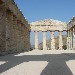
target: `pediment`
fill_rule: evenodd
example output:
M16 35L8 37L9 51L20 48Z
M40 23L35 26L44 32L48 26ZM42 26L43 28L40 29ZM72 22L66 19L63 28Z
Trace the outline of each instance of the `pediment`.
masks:
M58 20L49 19L45 19L45 20L36 21L29 24L32 25L55 25L53 26L58 25L68 25L64 22L62 22Z

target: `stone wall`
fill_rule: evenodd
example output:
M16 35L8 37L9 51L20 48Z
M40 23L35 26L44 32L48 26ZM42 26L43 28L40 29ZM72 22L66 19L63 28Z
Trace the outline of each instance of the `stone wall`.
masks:
M11 0L7 0L7 1L2 3L1 1L0 8L0 55L5 55L5 54L17 52L26 51L30 50L30 34L29 29L30 31L30 26L27 21L24 17L22 13L21 11L20 13L20 11L15 3L16 2L14 2ZM10 5L12 4L14 6L7 6L8 2L9 4ZM16 9L14 12L15 7ZM14 13L17 12L17 14ZM11 9L9 8L10 7L11 7ZM11 10L12 8L13 10Z

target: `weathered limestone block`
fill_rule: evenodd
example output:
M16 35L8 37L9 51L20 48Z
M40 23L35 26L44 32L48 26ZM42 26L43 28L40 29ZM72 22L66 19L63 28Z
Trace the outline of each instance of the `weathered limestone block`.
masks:
M18 32L17 27L18 29L17 21L17 17L15 15L13 18L13 24L14 28L12 29L14 29L13 33L14 35L13 39L14 43L14 48L15 52L18 52L17 47L17 41L18 35L17 37Z
M35 50L38 50L38 31L36 31L35 34Z
M5 7L2 5L0 5L0 54L5 54L6 44L6 14L5 13L6 9L2 9Z
M72 49L72 30L70 30L70 49Z
M30 23L31 32L32 31L50 31L61 30L64 31L62 30L67 30L67 24L63 22L56 20L50 19L47 19L43 20L37 21Z
M75 25L73 28L73 48L75 51Z
M25 47L24 40L24 26L25 25L21 24L22 31L21 32L21 42L22 46L21 44L21 50L24 51L25 50L24 45Z
M70 44L69 39L69 29L67 32L67 50L69 50L69 42Z
M51 31L51 50L55 50L55 40L54 35L54 31Z
M30 31L29 33L28 28L26 28L26 33L28 33L26 36L27 40L26 41L27 45L26 43L26 50L29 51L30 49Z
M17 24L18 28L17 33L17 50L21 52L21 23L18 19Z
M3 4L0 4L0 55L4 54L2 55L4 55L8 53L12 53L17 52L26 51L30 50L30 31L29 33L30 28L28 27L31 27L27 25L30 25L28 23L18 8L12 0L8 0L4 2L7 2ZM16 9L15 11L11 11L10 9L12 7L13 9L17 8ZM18 15L16 15L12 12L17 12ZM10 6L9 8L10 4L14 5L14 7L11 6L11 7ZM9 5L7 5L8 3ZM19 17L20 15L20 19Z
M59 31L59 50L62 50L63 45L62 36L62 31Z
M13 16L11 12L9 11L6 12L7 18L6 31L6 48L8 51L9 54L11 52L12 54L13 48L12 46L14 45L13 36Z
M2 0L0 0L0 4L2 4Z
M69 37L67 37L67 50L69 50Z
M46 41L46 31L44 31L43 34L43 50L47 50Z

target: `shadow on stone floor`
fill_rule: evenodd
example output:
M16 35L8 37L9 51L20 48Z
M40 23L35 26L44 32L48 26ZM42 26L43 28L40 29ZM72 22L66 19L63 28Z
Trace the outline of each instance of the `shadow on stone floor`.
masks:
M37 55L30 55L16 56L14 56L18 54L11 54L6 56L2 56L0 57L0 61L8 61L5 63L0 65L0 73L2 73L20 64L24 62L35 61L47 61L48 63L48 64L43 70L40 75L73 75L71 71L67 65L66 66L66 61L73 60L75 60L75 54L73 53L64 53L60 54L51 54Z

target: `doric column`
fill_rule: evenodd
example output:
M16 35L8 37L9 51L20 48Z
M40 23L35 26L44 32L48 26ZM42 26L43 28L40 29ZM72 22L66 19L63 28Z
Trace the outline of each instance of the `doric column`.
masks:
M72 29L71 35L72 43L72 50L73 48L73 27Z
M35 50L38 50L38 31L35 31Z
M72 49L72 30L70 28L70 49Z
M17 50L20 51L22 50L22 45L21 32L21 28L22 30L21 26L21 22L18 20L17 19L17 23L19 30L17 32Z
M70 48L70 41L71 43L70 38L70 29L69 32L69 50Z
M54 31L51 31L51 50L55 50L55 40L54 35Z
M7 23L6 21L6 40L7 38L6 45L6 50L10 53L11 52L12 54L13 50L13 45L14 43L13 38L14 40L13 30L13 13L10 12L10 15L6 14L8 15L6 16L10 18L6 19ZM11 25L10 26L10 24L11 24ZM2 29L3 29L3 28L2 27Z
M13 40L14 45L13 43L14 46L14 52L18 52L17 46L18 48L18 43L17 42L18 38L17 33L18 35L17 30L17 19L16 15L13 15L13 22L14 20L13 24L14 22L13 27L15 27L11 29L13 29L13 37L12 35L13 39L12 37Z
M62 48L63 46L62 35L62 31L59 31L59 50L60 50L64 49Z
M43 31L43 50L47 50L46 43L46 31Z
M73 49L75 49L75 27L73 27Z
M69 29L67 32L67 51L69 48Z

